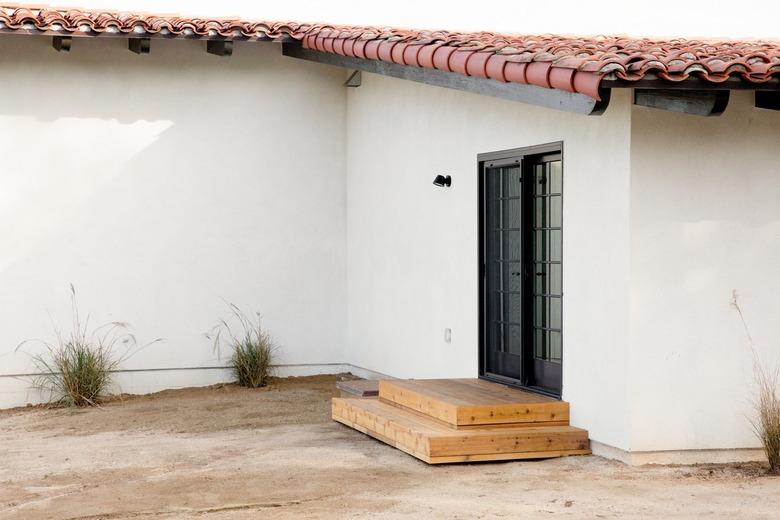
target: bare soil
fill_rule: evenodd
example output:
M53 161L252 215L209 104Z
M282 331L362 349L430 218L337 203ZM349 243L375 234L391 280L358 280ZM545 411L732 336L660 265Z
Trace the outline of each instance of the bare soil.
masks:
M597 457L578 457L522 462L455 465L432 467L329 419L329 399L334 393L335 376L277 379L269 388L249 390L230 385L170 391L115 400L96 409L57 409L35 408L0 411L0 519L203 519L207 520L273 518L524 518L676 518L780 519L780 478L764 476L760 465L676 466L631 467Z

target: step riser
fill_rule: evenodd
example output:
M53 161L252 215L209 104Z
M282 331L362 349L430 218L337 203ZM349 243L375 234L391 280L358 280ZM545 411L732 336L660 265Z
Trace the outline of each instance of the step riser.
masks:
M463 430L482 429L489 428L493 429L506 428L515 428L525 426L569 426L569 420L557 421L531 422L509 423L477 424L455 425L428 414L422 412L412 408L401 405L397 403L377 396L380 401L389 405L424 418L435 421L443 426L447 427L454 430ZM339 397L352 398L359 396L347 395L342 395ZM370 398L375 396L366 396Z
M431 456L457 456L508 453L541 452L555 450L559 451L584 450L588 448L587 431L573 431L537 432L519 435L515 433L509 434L494 433L489 436L481 437L469 437L450 439L429 439L429 452Z
M454 380L447 382L452 388L448 390L446 386L433 392L427 386L430 381L379 381L379 399L430 417L456 428L468 428L489 425L516 425L520 424L539 425L569 425L569 405L565 402L540 397L534 402L520 402L471 405L460 401L446 392L453 394L471 391L477 396L484 395L488 399L496 399L488 392L499 386L488 383L470 383L465 380ZM497 390L497 396L510 400L512 395L523 393L512 389L508 389L504 392Z

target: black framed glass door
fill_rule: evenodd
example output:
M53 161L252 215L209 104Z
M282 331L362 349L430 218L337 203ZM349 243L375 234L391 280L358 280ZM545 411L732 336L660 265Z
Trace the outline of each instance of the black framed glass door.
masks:
M560 395L562 383L562 212L563 190L562 156L558 147L547 146L553 153L536 149L506 157L480 161L481 249L481 343L480 370L483 377L528 387L549 394Z
M529 274L533 281L529 296L531 300L531 328L529 342L532 346L529 358L530 366L528 384L540 387L559 394L561 389L562 332L562 163L560 155L548 155L529 160L529 180L534 184L531 197L533 217L531 226L533 231L530 235Z
M522 380L523 336L526 326L522 323L524 311L524 290L527 283L522 249L523 211L523 174L521 164L489 167L485 172L486 203L485 220L485 270L484 274L485 292L486 340L485 363L487 370L491 373L518 380Z

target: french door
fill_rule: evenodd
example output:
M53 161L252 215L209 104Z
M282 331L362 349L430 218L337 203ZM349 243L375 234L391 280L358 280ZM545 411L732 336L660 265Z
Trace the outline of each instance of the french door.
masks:
M480 371L482 377L522 386L552 395L560 396L562 383L562 217L563 183L561 144L480 155L481 284L480 341Z

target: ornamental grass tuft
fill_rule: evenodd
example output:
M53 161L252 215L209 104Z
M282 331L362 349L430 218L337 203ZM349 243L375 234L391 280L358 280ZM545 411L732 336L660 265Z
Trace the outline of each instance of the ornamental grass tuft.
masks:
M69 333L63 334L59 328L54 327L55 341L27 340L17 346L17 350L30 343L37 343L43 346L43 352L31 356L37 372L32 379L32 385L46 395L51 404L80 407L97 405L108 395L112 382L112 374L122 362L138 351L137 343L134 335L129 332L129 324L122 322L109 322L91 329L89 315L82 321L77 304L75 287L71 283L70 292L72 315L72 325Z
M250 388L259 388L267 385L271 374L272 363L275 357L276 345L268 332L262 328L260 315L256 312L254 320L250 319L240 308L233 304L228 304L230 311L230 320L222 319L207 335L214 343L214 349L221 358L221 349L226 346L231 352L229 365L238 384Z
M780 381L780 365L776 364L774 369L766 369L760 359L740 306L736 290L732 296L732 305L738 313L747 337L753 363L753 375L757 390L757 396L754 402L755 414L751 421L755 433L761 442L769 464L769 474L780 475L780 400L777 392Z

